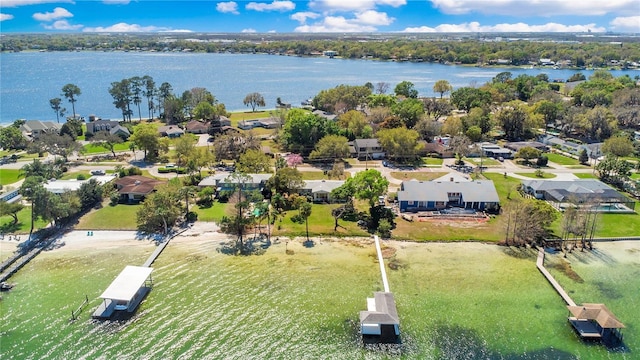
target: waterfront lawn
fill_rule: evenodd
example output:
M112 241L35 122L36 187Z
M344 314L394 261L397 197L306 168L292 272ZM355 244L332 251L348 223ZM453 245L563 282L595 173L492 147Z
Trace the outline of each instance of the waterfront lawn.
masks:
M393 171L389 173L393 178L405 181L413 179L420 181L430 181L443 176L448 173L444 172L429 172L411 171L407 172L397 171Z
M0 185L4 186L10 184L12 184L16 182L22 178L21 171L20 169L2 169L0 172Z
M31 224L31 206L27 206L17 213L18 217L18 222L15 224L13 224L13 218L8 215L0 217L0 233L8 234L12 233L19 234L28 234L30 230ZM48 223L40 219L36 219L34 223L34 230L45 228Z
M396 227L392 232L392 238L399 240L428 241L444 241L448 242L473 240L474 241L480 241L497 242L503 240L505 232L502 219L498 216L493 218L486 222L467 221L457 220L438 220L419 222L410 222L400 217L396 217Z
M139 204L133 205L123 204L119 204L115 206L108 205L108 202L104 202L104 204L100 209L92 210L81 218L75 229L82 230L137 230L137 219L136 212L143 205Z
M632 214L625 214L605 213L598 215L599 218L597 224L596 237L612 237L635 236L640 236L640 215L637 213L640 208L640 202L636 201L635 204L635 209L636 213Z
M190 210L198 214L198 221L203 221L214 222L219 223L223 216L228 216L230 211L232 211L234 205L229 203L221 203L215 200L211 207L206 208L202 208L196 205L190 206Z
M338 228L337 232L333 232L334 226L334 218L331 213L332 209L339 207L341 204L312 204L312 213L308 220L309 232L309 236L370 236L367 232L361 228L354 222L339 220L339 225L343 227ZM295 223L290 218L298 214L298 210L290 210L277 219L274 225L275 229L272 231L274 235L294 237L297 236L306 236L306 232L305 223Z
M538 176L534 173L515 173L515 174L526 177L536 179L549 179L557 177L557 175L552 173L544 172L542 173L542 177Z
M243 112L237 112L231 113L230 119L232 127L237 128L238 122L245 120L251 120L264 118L268 118L271 116L269 111L259 111L254 112L249 111Z

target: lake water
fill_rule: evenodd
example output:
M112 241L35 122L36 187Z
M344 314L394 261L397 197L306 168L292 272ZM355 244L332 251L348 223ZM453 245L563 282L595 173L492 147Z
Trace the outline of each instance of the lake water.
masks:
M104 119L121 117L121 113L114 105L108 90L112 82L135 76L151 75L159 86L163 82L170 82L176 95L194 87L206 87L231 111L248 109L242 102L247 93L260 92L265 98L268 108L274 108L277 97L296 106L303 100L313 97L321 90L331 88L340 84L359 85L366 83L386 82L391 84L391 91L396 84L405 80L413 82L421 96L435 96L432 90L433 84L440 79L448 80L455 88L484 83L502 71L511 71L514 77L523 73L533 75L547 73L551 79L567 79L575 70L477 68L426 63L390 62L320 58L308 58L268 55L239 54L100 52L25 52L0 54L1 73L0 84L0 124L6 124L20 118L46 120L55 119L55 115L49 104L49 99L56 97L63 98L63 105L71 114L71 106L61 95L61 87L68 83L78 84L82 92L76 104L76 113L86 116L92 113ZM612 71L615 76L635 72ZM591 71L583 71L587 76Z

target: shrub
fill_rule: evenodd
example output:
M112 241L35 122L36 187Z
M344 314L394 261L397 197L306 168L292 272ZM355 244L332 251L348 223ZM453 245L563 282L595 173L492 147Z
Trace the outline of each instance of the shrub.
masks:
M198 214L196 212L190 211L187 213L186 220L189 222L195 222L198 218Z
M379 222L377 230L378 234L383 238L390 238L391 236L391 232L392 226L387 219L381 219Z
M545 177L544 176L544 172L540 169L537 169L535 172L535 176L541 178Z
M88 177L84 174L79 174L76 176L76 180L86 180L87 178Z
M547 166L548 162L548 157L544 155L538 157L536 163L536 165L540 167L544 167Z
M119 193L115 192L112 192L110 196L110 205L113 206L117 205L119 201L120 198Z

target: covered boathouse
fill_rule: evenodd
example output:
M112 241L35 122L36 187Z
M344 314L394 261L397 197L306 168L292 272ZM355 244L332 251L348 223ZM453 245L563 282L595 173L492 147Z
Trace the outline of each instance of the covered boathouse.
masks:
M601 340L606 343L610 343L614 340L621 341L622 337L620 330L625 327L604 304L598 304L586 303L581 305L567 307L571 315L568 319L574 328L582 338L587 339Z
M100 297L103 301L100 306L96 309L92 316L93 318L106 319L113 317L117 313L133 313L150 290L152 284L152 280L150 276L153 268L148 267L130 266L126 266L122 272L118 275Z
M399 320L394 295L390 292L388 280L386 274L384 260L381 249L379 237L375 235L374 240L382 279L384 292L374 292L374 298L367 298L367 311L361 311L359 315L360 323L360 329L363 341L368 342L391 343L398 343L400 339Z

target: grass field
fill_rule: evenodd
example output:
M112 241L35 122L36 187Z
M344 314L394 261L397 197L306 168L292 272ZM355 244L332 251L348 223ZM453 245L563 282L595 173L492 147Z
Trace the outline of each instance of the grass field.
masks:
M28 234L30 230L31 224L31 207L27 206L17 213L18 217L18 222L15 224L13 224L13 219L10 215L0 216L0 233L5 234ZM34 223L34 229L36 230L44 228L48 223L39 219L36 219Z
M334 179L329 178L328 174L324 174L324 172L320 171L304 171L304 169L299 172L302 174L302 179L305 180L345 180L345 179L350 177L350 173L347 171L345 171L343 176L339 179L333 178Z
M72 172L68 172L64 174L63 175L60 179L60 180L64 180L77 179L78 176L80 175L84 175L87 180L90 176L91 178L91 173L88 171L74 171Z
M215 201L211 207L207 208L201 208L195 205L190 207L190 211L195 211L198 215L198 221L202 221L219 222L223 216L228 215L233 205L226 203L222 203Z
M598 177L592 173L574 173L574 177L575 176L581 179L597 179Z
M137 227L137 222L136 211L143 205L131 205L121 204L114 206L110 206L105 202L103 207L97 210L93 210L81 218L75 228L81 230L135 230Z
M101 153L106 153L110 154L112 153L108 150L102 147L92 144L88 144L83 146L84 152L85 154L90 155ZM130 143L131 142L127 141L122 143L114 145L114 149L116 152L121 151L129 151L130 149Z
M431 167L435 167L442 166L443 162L443 159L441 158L427 157L422 157L422 163L424 166Z
M580 166L580 162L576 159L559 154L555 153L545 153L545 156L547 156L549 161L560 165L569 166ZM581 167L587 167L589 166L583 166Z
M0 172L0 185L6 185L14 183L21 179L21 170L19 169L2 169Z

